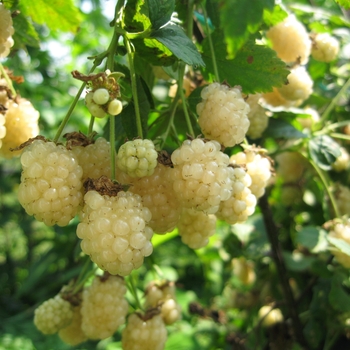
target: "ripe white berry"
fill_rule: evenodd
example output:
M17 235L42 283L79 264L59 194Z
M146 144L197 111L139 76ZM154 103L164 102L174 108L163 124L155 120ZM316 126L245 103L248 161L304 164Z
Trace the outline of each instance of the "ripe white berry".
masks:
M104 88L99 88L93 92L92 98L94 102L98 105L102 105L106 104L109 100L110 97L109 94L108 90Z
M254 213L257 201L255 196L251 192L249 188L252 182L251 178L247 172L242 168L237 165L232 168L233 170L232 180L233 184L232 189L233 187L232 193L229 199L225 201L221 202L219 210L216 214L219 219L224 220L229 224L233 224L246 221L248 217Z
M350 216L350 188L346 186L339 184L336 187L335 194L335 198L340 214Z
M5 137L6 133L5 119L4 115L0 113L0 150L2 146L2 139Z
M297 182L302 176L306 169L305 160L301 154L297 152L291 152L287 151L289 152L284 152L279 154L275 157L277 164L277 170L276 168L277 175L283 178L284 182L289 183Z
M72 321L71 321L69 325L59 330L58 334L62 341L72 346L75 346L81 343L86 341L88 339L86 335L83 331L81 327L82 321L81 309L81 305L77 306L72 309L73 313Z
M121 101L117 99L115 99L109 102L107 109L108 113L109 114L113 116L118 115L122 112L123 106Z
M116 177L120 184L131 184L130 191L141 196L143 205L149 209L152 215L152 219L148 224L153 230L156 233L161 234L172 231L175 227L179 219L181 211L181 207L174 191L171 175L171 168L158 163L153 174L152 175L139 178L133 178L121 171L117 171Z
M311 94L313 90L313 81L309 74L306 70L304 66L299 66L292 69L290 73L287 78L289 83L277 89L280 93L286 100L293 101L303 101L307 99Z
M111 147L109 142L103 137L99 137L95 142L86 146L80 146L72 147L72 151L83 171L83 175L82 179L83 183L87 178L97 179L104 175L110 178L111 176L111 158L110 153Z
M206 246L208 244L210 236L214 235L216 227L216 216L212 214L205 214L204 212L198 211L188 208L184 208L182 211L177 227L178 227L178 232L181 237L182 242L187 245L192 249L198 249Z
M228 166L229 162L229 157L221 151L221 147L219 143L215 141L205 142L199 138L192 140L185 140L180 148L176 149L172 154L171 159L174 166L172 170L173 187L177 197L183 207L190 208L212 214L218 210L221 201L225 201L231 196L232 190L232 182L231 180L233 172L232 168Z
M160 307L161 311L161 315L165 324L169 325L172 324L181 318L181 309L180 305L176 301L176 290L174 282L167 281L163 282L155 281L151 281L148 285L146 289L145 296L145 308L151 308Z
M231 262L233 273L233 275L237 277L243 285L250 285L254 283L256 279L256 275L254 269L254 264L253 262L246 259L245 257L241 256L241 257L232 259Z
M83 290L81 311L82 319L81 328L88 338L93 339L104 339L113 335L121 325L125 323L126 317L128 310L128 303L125 296L127 290L126 288L124 279L118 276L108 276L108 278L103 278L95 277L91 285Z
M269 29L266 35L271 42L273 48L281 59L286 62L300 62L300 64L307 64L311 50L311 41L307 32L303 24L291 13L286 19Z
M273 308L273 307L269 305L264 305L266 306L261 307L258 313L258 316L261 321L262 326L266 327L270 327L277 323L282 322L283 322L283 315L280 309L276 308Z
M151 316L147 317L140 315L137 313L132 313L128 318L128 322L122 333L122 346L123 350L164 350L167 337L167 331L164 323L162 318L159 314L152 317Z
M93 98L94 94L93 92L89 92L86 96L85 99L85 103L89 111L93 117L99 118L103 118L108 115L107 114L105 110L99 105L94 102Z
M118 274L122 276L128 275L131 271L140 267L143 263L145 256L149 256L153 252L153 247L150 241L152 237L153 233L152 229L147 225L152 216L150 210L142 205L141 196L128 192L120 191L116 196L102 195L93 190L87 192L84 197L84 206L83 210L80 214L80 222L77 228L77 236L82 239L81 246L82 250L102 269L114 275Z
M10 158L21 155L22 150L12 151L10 150L19 146L30 138L37 136L39 132L38 121L39 117L39 113L28 100L22 98L16 102L12 100L9 100L7 106L7 110L5 114L5 119L6 135L2 139L2 146L0 150L0 155L7 158Z
M13 23L10 11L6 9L2 2L1 4L0 2L0 58L3 58L7 57L10 52L10 48L13 46L14 42L12 38L12 36L14 33Z
M336 171L337 172L341 172L348 169L350 165L350 156L346 149L344 147L340 147L340 151L341 153L339 157L338 157L332 165L332 169Z
M350 244L350 220L348 219L341 222L336 222L331 226L334 226L330 229L329 236L335 238L344 240L346 243ZM349 269L350 267L350 256L345 253L344 253L337 248L332 245L330 245L329 249L331 252L336 258L338 262L346 268Z
M64 146L56 144L52 142L45 142L41 140L36 140L25 148L21 156L22 171L21 180L18 190L18 197L19 201L29 215L33 215L38 220L43 222L49 226L56 224L60 226L66 226L77 213L79 211L82 199L82 182L81 180L83 172L72 152L67 150Z
M261 137L263 132L264 132L268 125L268 116L266 113L265 109L261 106L259 102L261 98L261 94L255 94L253 95L249 95L246 101L250 107L250 112L248 113L248 117L250 124L248 129L247 134L251 139L256 139Z
M265 189L271 177L271 163L269 159L258 152L251 149L247 149L243 152L240 152L230 157L230 162L235 163L239 165L245 165L248 173L252 181L249 187L252 193L256 198L260 198L265 192Z
M55 297L48 300L41 304L34 312L34 323L38 330L45 334L52 334L57 333L61 329L68 325L72 321L73 315L72 307L70 303L66 300L62 299L60 295L56 295Z
M311 54L314 59L323 62L330 62L336 59L340 48L339 41L328 33L319 33L312 37L312 49Z
M302 100L298 100L294 101L288 100L283 97L277 88L273 88L273 92L263 93L262 96L262 102L267 108L272 107L282 107L286 109L299 106L303 101Z
M226 147L230 147L242 142L244 139L249 126L248 113L250 109L248 105L243 98L241 92L238 88L230 88L225 85L221 85L217 83L214 83L207 86L202 90L201 95L203 101L197 105L198 122L205 137L211 140L216 140Z
M138 139L126 142L120 147L118 151L117 166L123 171L127 174L132 177L141 177L148 176L152 175L157 165L158 154L156 150L152 141L147 139Z

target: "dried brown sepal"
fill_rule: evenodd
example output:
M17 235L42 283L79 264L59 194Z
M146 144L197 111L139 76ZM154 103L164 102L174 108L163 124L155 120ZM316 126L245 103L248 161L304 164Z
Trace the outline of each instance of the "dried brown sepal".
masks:
M106 176L102 175L100 178L96 179L87 178L84 182L83 187L84 185L85 192L92 191L96 191L100 194L102 195L115 196L121 191L125 191L125 186L115 182L110 179Z
M155 286L159 289L162 290L169 287L172 287L176 284L172 281L166 280L162 281L152 281L147 287L145 291L145 295L147 295L152 287Z
M19 146L15 148L10 148L11 151L16 151L21 150L26 147L33 143L33 142L37 140L41 140L45 142L49 142L48 141L44 136L40 135L37 136L29 139L23 143Z
M169 155L167 151L163 150L158 152L158 157L157 159L158 163L159 163L165 166L172 167L173 167L173 164L171 160L171 156Z
M105 72L101 72L99 73L86 75L76 70L75 70L71 72L72 76L76 79L88 83L86 82L91 82L100 78L104 76L106 76L106 74Z
M89 145L94 143L93 137L97 134L95 133L94 133L89 136L87 136L81 132L72 132L70 133L66 133L66 134L62 136L67 139L66 145L66 149L70 150L75 147L80 146L85 147Z
M161 308L157 306L158 307L151 308L147 310L145 314L139 313L141 312L136 312L137 315L141 320L146 321L151 319L155 316L160 314L161 312Z
M231 167L235 169L236 168L241 168L246 172L247 172L247 168L246 164L239 164L229 163L228 167Z

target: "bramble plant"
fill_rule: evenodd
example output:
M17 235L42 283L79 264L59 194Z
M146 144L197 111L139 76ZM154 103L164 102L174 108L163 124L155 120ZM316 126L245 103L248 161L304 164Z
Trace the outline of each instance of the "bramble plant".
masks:
M145 0L107 1L101 0L23 1L0 0L0 175L1 179L0 256L0 300L1 304L0 349L198 350L239 349L348 349L350 342L350 186L349 182L350 122L349 116L350 70L348 62L350 42L349 2L345 0L260 0Z

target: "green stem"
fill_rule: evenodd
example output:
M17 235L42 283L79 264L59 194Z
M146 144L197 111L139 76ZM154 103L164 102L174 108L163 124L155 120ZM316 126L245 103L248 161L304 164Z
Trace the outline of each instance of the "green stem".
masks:
M137 89L136 72L135 74L134 63L134 55L132 51L129 39L125 36L124 35L124 40L127 51L128 56L129 66L131 78L132 91L134 103L136 118L136 123L138 136L142 139L143 139L142 123L141 118L139 104Z
M187 105L186 97L185 97L183 89L183 80L185 69L185 64L180 62L180 66L178 74L178 91L180 95L182 101L183 109L187 126L189 133L192 137L195 137L194 132L188 110Z
M342 87L337 94L332 100L328 106L323 113L319 122L318 125L322 125L327 119L329 115L332 111L345 91L349 88L350 84L350 77L345 84Z
M0 64L0 72L1 74L4 78L8 86L9 87L14 98L18 95L17 94L14 88L11 80L5 70L1 63Z
M170 111L170 116L168 124L166 129L163 135L162 136L161 145L160 145L162 150L168 136L170 132L171 127L173 126L173 122L174 118L177 108L179 100L179 94L177 93L172 103Z
M139 299L137 292L137 291L132 274L129 275L129 280L131 289L130 291L134 297L137 305L140 310L144 311Z
M202 6L203 16L204 14L205 25L207 33L207 36L209 44L211 57L212 62L215 76L216 77L216 81L220 82L220 79L217 64L216 56L211 34L210 29L208 22L207 12L206 11L205 6Z
M334 213L337 218L341 217L338 206L327 180L325 175L323 172L317 165L314 161L310 159L309 161L317 173L322 182L325 189L329 197Z
M115 158L115 152L116 154L115 145L115 116L110 116L110 126L109 124L110 130L110 143L111 163L111 179L114 180L116 179Z
M348 135L337 133L332 133L328 136L331 136L333 138L341 139L343 140L350 141L350 136Z
M53 142L57 142L69 120L70 117L73 111L77 104L82 93L83 92L86 85L86 82L84 82L81 86L70 107L65 117L61 123L59 127L53 140ZM94 63L93 67L90 70L89 74L93 72L98 65L97 63Z
M95 119L95 117L91 116L89 125L88 130L88 136L89 136L91 135L93 131L93 127Z

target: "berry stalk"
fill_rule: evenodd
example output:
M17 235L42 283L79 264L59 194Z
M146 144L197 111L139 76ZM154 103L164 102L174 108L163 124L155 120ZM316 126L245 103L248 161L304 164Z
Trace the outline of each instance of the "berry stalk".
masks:
M14 99L17 95L17 94L14 88L11 80L8 76L5 70L4 69L2 64L0 62L0 77L3 76L7 84L10 89Z
M136 121L138 136L142 139L143 139L143 135L141 118L139 105L137 89L136 75L134 67L134 55L131 48L130 42L127 36L124 36L124 40L127 51L130 72L131 78L132 91L134 102L135 107Z

